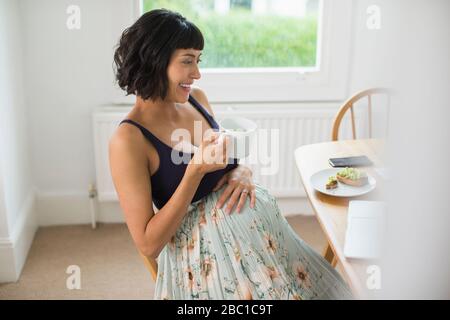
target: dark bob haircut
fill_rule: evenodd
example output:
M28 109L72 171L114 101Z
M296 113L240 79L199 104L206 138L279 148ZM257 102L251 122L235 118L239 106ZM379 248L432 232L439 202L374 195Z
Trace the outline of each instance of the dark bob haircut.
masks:
M123 31L114 55L116 79L120 87L129 94L135 94L146 100L166 99L168 88L167 68L173 53L177 49L190 49L203 50L204 40L202 33L195 25L178 13L163 9L156 9L144 14L131 26Z

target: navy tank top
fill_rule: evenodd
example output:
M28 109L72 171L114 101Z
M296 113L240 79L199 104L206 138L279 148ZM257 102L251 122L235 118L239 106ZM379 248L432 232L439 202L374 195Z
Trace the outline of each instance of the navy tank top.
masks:
M147 129L133 120L126 119L121 121L119 125L125 122L134 125L139 128L143 134L153 145L157 151L160 161L159 167L155 173L151 176L152 194L153 201L156 207L160 209L167 203L175 191L182 179L187 168L188 163L194 154L175 150L171 147L160 140ZM202 179L192 200L191 203L199 200L209 194L223 176L225 174L238 166L238 159L231 158L228 165L223 169L207 173ZM214 131L219 131L219 126L212 116L203 108L203 106L190 95L188 100L206 119ZM178 152L177 161L172 161L172 152Z

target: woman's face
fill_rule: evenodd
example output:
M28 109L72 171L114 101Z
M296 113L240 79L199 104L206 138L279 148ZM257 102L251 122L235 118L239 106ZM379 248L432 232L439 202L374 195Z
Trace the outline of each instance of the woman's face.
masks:
M185 103L188 99L191 89L191 85L195 82L193 81L200 79L201 75L199 71L199 66L201 51L193 49L177 49L173 54L168 67L168 78L169 82L167 99L176 103Z

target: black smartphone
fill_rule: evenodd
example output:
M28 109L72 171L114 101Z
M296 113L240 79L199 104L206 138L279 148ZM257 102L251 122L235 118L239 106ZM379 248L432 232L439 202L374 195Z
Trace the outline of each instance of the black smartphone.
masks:
M373 163L368 157L363 155L364 156L353 156L347 157L331 158L330 157L329 162L332 167L354 167L369 166L373 165Z

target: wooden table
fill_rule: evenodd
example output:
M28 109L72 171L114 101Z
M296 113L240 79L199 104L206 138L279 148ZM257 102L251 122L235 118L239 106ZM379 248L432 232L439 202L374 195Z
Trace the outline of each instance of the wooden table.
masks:
M327 238L328 244L324 251L324 257L333 265L340 264L340 269L357 298L369 298L373 295L367 288L366 283L368 276L367 267L378 263L374 261L347 259L343 253L347 223L347 214L349 201L354 199L363 200L379 200L383 198L382 191L383 179L373 169L382 166L383 161L382 157L383 145L382 140L367 139L369 140L355 140L335 141L302 146L295 150L296 163L307 195L322 229ZM363 196L352 198L339 198L323 194L315 190L310 183L310 177L318 171L331 167L328 162L329 157L355 156L353 155L367 155L374 163L374 167L361 168L373 176L377 183L375 190Z

